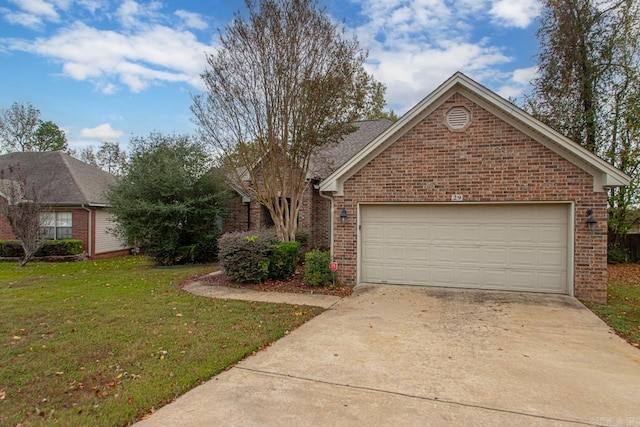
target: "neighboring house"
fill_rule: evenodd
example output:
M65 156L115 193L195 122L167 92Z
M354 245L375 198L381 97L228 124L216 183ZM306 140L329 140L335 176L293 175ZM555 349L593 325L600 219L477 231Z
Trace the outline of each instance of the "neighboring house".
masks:
M0 170L8 171L10 166L19 169L21 174L47 189L46 193L53 208L51 213L41 214L41 237L48 239L77 239L82 241L86 253L90 256L96 258L115 256L130 253L130 248L109 232L114 225L111 215L108 211L108 203L105 196L109 186L116 182L116 178L110 174L61 152L55 152L17 152L0 156ZM10 229L9 225L4 218L0 218L0 239L11 239L15 238Z
M315 184L319 192L310 198L311 222L306 215L301 220L301 228L315 227L321 237L326 226L333 257L338 263L340 280L346 284L369 283L421 285L569 294L591 301L606 301L607 211L606 188L628 185L630 177L461 73L456 73L396 122L377 135ZM322 205L316 210L315 202L327 203L330 198L330 222L321 216L328 209ZM247 215L253 229L261 224L253 218L254 209Z

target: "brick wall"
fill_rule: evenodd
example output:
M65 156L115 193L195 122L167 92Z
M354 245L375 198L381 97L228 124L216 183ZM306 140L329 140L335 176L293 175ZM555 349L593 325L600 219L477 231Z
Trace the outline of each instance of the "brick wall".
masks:
M249 208L249 204L242 202L242 197L234 193L226 203L222 221L222 233L228 232L243 231L248 230Z
M357 202L450 202L452 194L462 194L465 202L573 201L575 205L574 278L574 291L576 296L587 300L602 302L606 300L606 230L607 224L606 193L593 191L593 177L459 94L455 94L352 177L344 185L344 195L335 198L334 223L334 254L341 267L340 272L342 281L353 285L356 281L357 231ZM472 121L464 131L452 131L445 125L445 113L454 106L464 106L472 113ZM596 233L588 232L585 211L592 208L598 221ZM349 216L345 224L340 224L339 214L343 206L348 210Z

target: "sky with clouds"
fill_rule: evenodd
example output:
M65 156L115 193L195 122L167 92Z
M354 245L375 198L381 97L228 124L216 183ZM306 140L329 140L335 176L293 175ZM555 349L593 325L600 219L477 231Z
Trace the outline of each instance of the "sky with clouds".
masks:
M42 119L53 121L65 130L71 147L97 146L102 140L118 141L125 145L132 136L143 136L155 131L166 133L192 133L195 128L191 120L191 96L204 89L199 75L205 70L207 53L215 52L218 35L235 12L244 10L244 2L235 0L0 0L0 107L9 107L13 102L30 103L40 110ZM369 51L367 69L386 86L388 107L402 114L458 70L505 97L518 97L529 90L529 83L535 74L537 18L540 12L539 0L318 0L335 21L344 22L348 34L357 36L361 46Z

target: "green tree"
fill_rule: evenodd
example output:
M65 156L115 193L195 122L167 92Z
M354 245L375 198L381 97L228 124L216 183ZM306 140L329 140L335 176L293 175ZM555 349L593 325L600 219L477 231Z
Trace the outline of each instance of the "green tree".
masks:
M213 260L217 252L217 238L220 231L215 223L221 212L221 202L225 193L223 181L211 172L211 160L203 144L193 141L189 136L169 135L153 133L146 137L133 138L131 142L132 152L129 166L117 185L111 189L108 197L117 225L117 232L130 243L136 245L164 265L188 262Z
M238 14L221 35L217 52L207 56L208 68L202 76L207 92L193 98L192 109L202 137L222 160L231 179L267 208L274 222L278 237L283 241L294 240L297 227L297 219L307 181L311 156L326 144L336 143L346 134L354 130L351 122L380 112L384 105L384 86L374 80L364 69L366 54L355 39L346 39L343 29L317 8L315 0L246 0L247 14Z
M610 189L608 195L611 244L620 246L634 216L632 210L638 201L640 150L640 110L638 106L640 94L640 7L637 0L600 1L596 0L545 0L538 37L541 45L539 57L539 76L534 81L534 92L526 101L525 108L540 119L633 177L630 187Z
M66 151L68 147L66 136L64 131L59 128L56 124L50 121L41 122L34 134L34 143L30 151Z
M24 104L15 102L8 108L0 109L0 148L4 153L19 151L23 152L32 151L64 151L68 150L66 135L56 124L50 121L42 121L40 118L40 111L29 103Z

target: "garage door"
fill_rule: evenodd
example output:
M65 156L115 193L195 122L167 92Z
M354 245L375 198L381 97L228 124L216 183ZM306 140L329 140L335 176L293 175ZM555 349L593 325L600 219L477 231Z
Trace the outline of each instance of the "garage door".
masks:
M516 204L510 205L361 205L361 222L360 269L362 282L474 288L560 293L567 293L567 269L569 204Z

